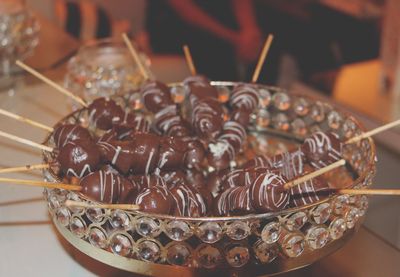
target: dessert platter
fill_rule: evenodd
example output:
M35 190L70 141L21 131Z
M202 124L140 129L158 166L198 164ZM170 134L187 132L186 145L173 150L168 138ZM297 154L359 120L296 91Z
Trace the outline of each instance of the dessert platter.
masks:
M44 142L39 144L1 132L0 135L41 148L43 152L43 164L14 170L43 169L45 182L0 178L1 182L35 184L46 187L44 193L54 225L65 239L82 252L106 264L126 271L155 276L234 274L275 274L306 266L339 249L350 239L361 225L368 206L367 194L399 193L369 189L376 169L375 146L370 136L395 124L367 133L355 118L327 103L278 88L254 83L241 83L209 80L203 76L194 74L180 83L166 84L147 78L143 73L145 81L139 90L110 98L99 97L89 104L79 98L82 107L59 121L54 127L45 127L50 132Z

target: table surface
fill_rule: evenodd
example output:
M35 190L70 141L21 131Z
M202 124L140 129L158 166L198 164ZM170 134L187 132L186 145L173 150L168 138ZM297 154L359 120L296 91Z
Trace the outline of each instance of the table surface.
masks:
M41 188L25 187L6 184L0 184L0 243L2 250L0 254L0 276L20 276L24 275L37 276L94 276L99 275L106 276L123 276L128 274L99 263L81 253L70 245L62 238L58 234L51 223L43 197ZM311 266L282 276L379 276L400 276L400 252L396 249L363 227L345 247L334 254L325 258ZM70 100L45 84L37 83L32 85L32 79L26 78L18 82L15 94L11 96L6 92L0 92L0 108L25 116L50 126L54 125L58 120L70 112ZM42 60L37 57L32 57L28 63L38 68L48 67L62 58L77 46L76 42L65 34L57 35L60 31L50 26L45 22L44 29L46 39L45 43L61 49L48 49L47 58ZM40 151L5 139L0 138L0 153L3 158L0 162L0 167L8 167L39 163L41 162ZM0 129L40 143L46 135L44 131L1 116ZM41 174L37 172L16 173L4 175L8 177L42 180ZM62 76L63 69L49 72L51 77L58 77ZM45 56L46 50L44 42L38 56ZM58 39L58 43L51 42Z

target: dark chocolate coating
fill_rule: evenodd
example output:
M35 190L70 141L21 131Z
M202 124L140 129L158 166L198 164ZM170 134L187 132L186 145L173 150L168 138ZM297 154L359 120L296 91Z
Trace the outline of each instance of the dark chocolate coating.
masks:
M240 84L234 88L231 95L230 100L230 104L233 109L242 109L248 112L253 112L258 106L260 96L256 85L250 84Z
M64 146L60 148L58 153L57 160L61 167L62 172L67 176L72 177L76 177L81 178L86 175L94 171L99 167L100 161L100 153L95 143L91 141L87 140L75 140L67 142Z
M167 188L160 186L152 186L145 189L139 193L136 199L135 204L139 205L141 211L149 213L164 214L170 214L174 205L173 198Z
M200 99L209 98L218 99L218 92L215 87L214 87L210 85L210 81L204 76L200 75L195 75L197 76L190 76L186 78L183 82L189 92L189 97L191 98Z
M136 114L132 112L128 113L126 113L123 120L122 121L115 124L114 125L115 130L118 132L118 139L121 140L131 140L133 136L137 133L148 133L150 129L150 121L142 114Z
M282 175L288 179L292 179L304 173L306 169L304 169L306 161L305 155L301 149L296 150L291 152L285 152L276 155L272 157L261 156L257 156L250 160L245 163L241 168L250 168L265 167L270 169L279 171Z
M248 111L243 109L236 109L231 112L230 120L237 122L243 126L248 126L248 125L250 122L250 118L251 112Z
M80 125L76 124L64 124L58 126L54 129L53 134L54 141L57 147L58 148L63 147L68 141L81 140L92 140L91 134L90 133L87 129Z
M204 148L202 144L199 140L187 137L182 139L187 142L187 150L185 154L184 161L185 166L190 169L195 168L199 168L205 157L205 152Z
M151 111L151 112L155 113L159 111L169 105L173 105L174 103L172 100L169 88L164 84L158 81L148 81L142 86L141 90L143 103L147 110Z
M124 117L124 112L120 106L116 104L116 102L110 99L102 98L98 98L89 105L88 109L89 117L89 121L91 125L103 130L107 130L112 128L113 124L122 121Z
M217 142L209 144L209 151L207 157L209 164L218 170L221 170L229 167L230 162L234 160L236 155L240 150L246 138L246 132L244 128L238 123L234 121L228 121L224 123L222 134L218 138Z
M199 101L195 102L192 106L193 111L191 121L192 119L192 123L193 129L199 137L201 139L209 140L217 137L221 131L223 124L223 110L221 104L217 100L210 98L206 98Z
M104 171L100 170L92 173L88 175L81 179L80 184L82 187L82 193L86 196L93 200L104 203L112 204L121 203L132 203L136 196L138 192L138 188L135 184L119 175Z
M324 199L332 192L329 187L329 184L318 178L314 178L291 188L290 191L290 202L291 206L298 207L315 203Z
M320 132L316 132L305 140L301 148L305 155L308 161L315 169L319 169L323 167L327 166L341 159L342 157L342 144L337 134L331 132L327 133Z
M187 177L186 179L186 174L180 170L175 170L177 171L169 171L161 172L160 175L163 179L165 182L167 186L170 190L175 187L183 184L184 185L188 184Z
M235 156L235 150L231 144L228 141L224 140L219 140L215 143L210 143L207 155L208 164L217 170L222 170L227 168L230 166L230 162L234 160Z
M140 191L155 186L160 186L166 188L168 188L166 183L162 177L158 175L152 174L150 175L129 175L129 177L128 178L138 185L140 187Z
M135 162L133 163L131 168L134 174L148 174L154 171L158 165L159 157L159 144L160 140L158 136L154 134L149 133L147 134L143 133L139 133L135 136L134 141L135 145L133 154L133 158Z
M185 123L179 114L176 104L173 104L165 107L156 113L155 115L153 124L158 131L162 134L165 134L169 136L176 136L180 137L187 136L191 133L188 127L186 121Z
M173 210L173 214L177 216L181 216L198 217L206 215L207 211L205 201L202 196L197 190L192 187L188 185L180 185L171 189L171 193L175 201L175 205Z
M272 172L270 172L259 175L250 187L250 197L252 205L256 211L262 213L279 211L285 209L289 202L289 192L284 189L284 185L288 182L286 178Z
M135 143L132 141L111 141L109 142L103 141L97 143L98 146L101 153L102 159L108 162L124 174L128 173L132 167L132 165L136 162L134 154L135 148Z
M159 155L159 137L156 135L148 133L136 133L134 136L132 141L122 141L98 142L99 148L101 151L103 159L116 167L120 171L125 174L132 170L133 174L148 174L154 171L157 166Z
M250 198L250 186L241 186L239 187L233 187L229 188L218 195L215 201L214 210L214 214L219 216L238 215L248 214L254 212Z
M178 169L183 167L184 157L187 150L187 144L182 140L178 138L170 137L162 137L160 140L159 157L158 168L161 170L171 170Z

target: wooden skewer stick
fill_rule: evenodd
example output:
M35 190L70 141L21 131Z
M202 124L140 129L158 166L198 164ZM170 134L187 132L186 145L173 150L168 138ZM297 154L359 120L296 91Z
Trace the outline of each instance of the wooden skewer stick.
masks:
M340 160L335 162L327 166L313 172L309 174L307 174L299 178L289 182L284 185L284 189L287 190L293 187L311 179L319 176L333 169L344 165L347 162L343 159Z
M187 65L188 65L190 71L192 76L195 76L197 73L196 67L195 67L191 53L189 48L188 45L184 45L183 48L184 53Z
M0 136L7 138L11 140L19 142L23 144L24 144L49 152L53 152L54 149L50 147L34 142L30 140L25 139L11 134L1 131L0 132Z
M268 53L274 37L272 34L269 34L266 40L264 45L254 72L252 78L252 82L255 83L257 82L260 73L265 60Z
M2 109L0 109L0 114L17 120L42 129L47 131L51 132L54 130L53 128L40 123L27 118L21 116L10 112Z
M400 125L400 119L384 125L371 130L363 133L360 135L352 138L347 141L346 140L346 144L354 143L359 141L365 138L367 138L376 134L382 132L386 130L394 127Z
M341 194L361 195L393 195L400 196L400 190L398 189L338 189L340 190L336 190Z
M17 172L21 172L33 170L40 169L45 169L49 168L50 165L48 164L37 164L35 165L29 165L18 167L4 168L0 169L0 173L6 173Z
M17 65L33 75L47 84L51 86L60 92L67 96L71 98L80 104L85 107L88 107L87 103L81 98L75 95L71 92L67 90L63 87L55 82L51 80L32 68L25 64L19 60L17 60L16 63Z
M123 32L122 37L128 49L137 65L142 75L146 80L149 79L149 75L144 66L140 58L138 53L134 47L133 46L126 33L124 33Z
M111 204L95 203L79 202L81 201L66 200L65 205L68 207L73 207L92 208L112 209L131 210L139 210L139 206L134 204Z
M31 186L40 187L55 188L69 190L74 191L78 191L82 190L82 187L78 185L74 185L61 183L51 183L42 181L28 180L21 179L7 178L0 178L0 182L5 183L14 183L12 184Z

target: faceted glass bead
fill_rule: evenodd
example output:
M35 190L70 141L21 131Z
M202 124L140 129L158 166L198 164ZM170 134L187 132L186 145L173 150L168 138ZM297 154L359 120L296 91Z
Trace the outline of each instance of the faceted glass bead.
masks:
M64 226L68 226L68 223L69 225L71 215L69 209L65 207L60 207L62 208L57 209L56 214L56 218L59 223Z
M112 236L110 240L110 245L112 252L118 255L123 256L128 256L130 253L132 249L132 244L128 237L127 236L123 234L117 233Z
M165 226L165 232L167 236L171 239L175 241L183 241L189 238L193 235L193 232L189 225L186 222L177 220L175 220L168 222Z
M134 110L139 110L143 108L143 105L141 99L141 93L131 93L130 98L129 96L129 101L130 105L133 109ZM123 104L122 106L124 106Z
M369 204L368 203L368 197L364 195L363 196L362 195L357 203L357 207L358 207L360 212L360 216L364 216Z
M311 108L310 113L310 115L313 120L317 122L322 122L325 118L325 108L323 104L321 102L317 101Z
M289 95L285 93L281 92L277 92L272 96L272 100L274 105L277 109L281 111L285 111L289 109L290 105L291 104Z
M353 229L356 224L359 218L360 212L360 210L354 207L350 208L352 209L349 209L345 216L346 221L346 225L348 229Z
M183 86L173 86L170 91L174 102L177 103L182 103L184 101L185 97L185 90Z
M311 216L315 223L319 224L323 224L330 218L332 211L332 209L330 203L323 203L319 205L319 206L312 210L311 215Z
M220 240L223 234L221 226L218 223L214 222L205 222L198 226L196 233L197 237L206 243L214 243Z
M307 130L305 122L300 118L296 118L295 120L291 122L291 127L293 131L293 133L299 136L304 136L307 132Z
M263 241L269 244L271 244L275 242L280 238L281 232L281 226L279 222L271 222L267 224L266 224L263 229L261 233L261 237Z
M137 248L138 246L138 255L141 260L151 262L155 262L160 258L161 254L161 250L158 244L153 241L148 240L144 240L140 242L139 242Z
M342 218L336 218L336 219L332 221L329 227L330 231L330 234L331 238L335 240L341 238L346 229L346 221Z
M99 223L103 221L105 217L104 212L102 209L98 208L88 208L86 211L86 216L87 214L88 219L94 223Z
M286 226L289 231L293 231L298 230L304 226L304 225L307 221L307 216L305 212L300 212L293 214L287 218L286 222Z
M61 206L57 196L53 194L50 194L48 198L48 205L51 210L55 210L57 209Z
M223 103L227 103L225 102L229 101L230 93L230 89L228 87L224 86L219 86L217 87L218 91L218 98L219 102Z
M327 228L323 226L315 226L313 227L312 227L307 231L306 240L309 246L313 249L319 249L325 246L327 243L329 239L329 232Z
M249 249L246 247L242 245L237 244L233 244L233 245L228 246L225 252L225 256L228 263L233 267L241 267L245 265L249 261L250 257Z
M268 90L264 88L260 88L259 90L260 100L259 102L261 107L264 108L265 108L270 104L271 100L271 94Z
M216 248L210 245L206 244L201 244L196 250L196 255L197 259L196 260L198 264L202 267L209 269L215 268L216 267L221 263L222 259L222 257L220 251Z
M173 244L166 247L167 254L166 258L168 263L174 265L184 266L188 265L191 259L191 252L189 248L186 245L182 244Z
M110 218L110 222L111 224L114 228L119 229L129 230L132 228L129 216L124 212L120 210L114 210L111 214Z
M303 116L307 115L310 109L309 108L309 104L307 100L303 98L299 98L295 100L293 104L293 109L297 115L302 116Z
M77 217L73 217L70 222L70 229L72 233L79 237L83 237L85 235L87 227L86 224L81 218Z
M259 240L254 244L253 249L256 256L258 260L262 263L269 263L271 262L277 257L278 251L275 245L268 244L261 240Z
M330 128L335 129L335 130L339 128L343 120L342 117L337 111L333 110L328 114L327 118L328 124Z
M292 257L297 257L303 253L305 245L304 237L300 234L288 234L285 238L282 244L282 248L287 256Z
M284 113L277 113L272 119L272 121L274 128L284 131L287 131L289 128L289 121L287 115Z
M360 195L349 195L349 204L356 205L357 202L359 201Z
M81 207L71 206L73 207L70 207L71 212L75 214L81 214L83 213L85 209ZM67 197L68 197L69 200L78 201L84 201L82 200L81 200L77 194L73 192L70 192Z
M349 119L346 119L342 127L343 133L346 138L350 138L354 136L356 129L357 128L355 122Z
M267 110L263 109L261 109L257 112L256 119L257 126L262 127L266 127L270 124L271 118L270 114Z
M89 230L89 232L88 237L89 241L93 246L104 249L108 246L107 237L104 231L96 227L94 227Z
M340 215L344 213L347 208L347 206L349 202L349 196L347 195L341 195L335 198L337 199L334 200L333 209L334 213Z
M250 228L246 222L240 221L235 221L229 225L226 232L229 237L234 240L241 240L246 238L250 233Z
M151 218L146 217L142 217L137 219L136 224L136 230L138 234L144 237L154 237L158 236L161 232L161 230L159 222Z

